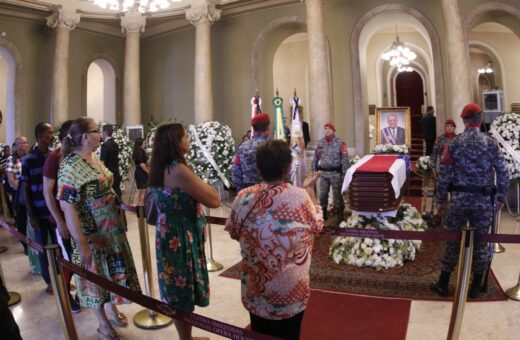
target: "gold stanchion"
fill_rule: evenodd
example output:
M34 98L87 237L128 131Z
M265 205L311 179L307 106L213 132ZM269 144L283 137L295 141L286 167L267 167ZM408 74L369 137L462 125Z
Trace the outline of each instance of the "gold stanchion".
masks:
M56 260L61 254L59 246L55 244L44 247L46 252L50 270L50 278L59 313L61 323L64 333L65 340L79 340L75 327L72 315L69 298L69 294L63 273Z
M148 296L153 298L153 289L150 253L149 240L147 226L145 219L144 206L137 206L137 212L140 240L142 260L144 279L145 291ZM151 310L145 309L135 314L133 322L136 326L143 329L157 329L165 327L171 324L173 320L166 316Z
M498 243L494 243L494 253L501 253L505 252L505 249L500 243L496 242ZM497 218L495 230L495 234L499 234L500 225L501 221L501 212L500 210L497 214Z
M11 218L8 207L7 206L7 195L6 195L4 186L1 182L0 185L0 205L2 216L3 216L5 221L9 221Z
M474 235L475 231L472 229L464 229L462 232L461 246L458 264L458 271L456 288L448 332L447 340L458 340L460 336L460 332L462 323L465 305L468 292L469 282L471 271L472 257L474 246Z
M21 302L21 296L19 293L15 292L9 292L8 290L9 297L8 306L10 307L15 305ZM2 270L1 263L0 264L0 278L1 278L3 283L7 290L7 286L6 282L5 277Z
M506 290L506 295L511 299L515 300L520 301L520 275L519 278L517 285L513 287Z
M213 257L212 238L211 224L207 224L208 231L207 232L208 238L209 252L209 256L207 260L207 270L210 272L218 271L223 269L223 265L215 260ZM205 206L206 214L207 215L209 215L210 211L210 209L206 207Z

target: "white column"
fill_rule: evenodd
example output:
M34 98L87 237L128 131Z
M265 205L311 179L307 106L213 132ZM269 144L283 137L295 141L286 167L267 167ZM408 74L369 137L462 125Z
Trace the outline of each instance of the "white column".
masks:
M332 121L333 114L332 93L327 46L327 40L325 32L324 20L322 4L322 0L304 0L306 4L307 30L309 49L309 97L311 124L311 135L316 139L323 137L323 127L327 122Z
M69 116L68 111L68 69L69 51L70 31L73 30L80 21L80 15L72 11L59 9L47 18L47 25L56 30L55 52L52 78L51 107L51 123L55 125L66 120Z
M442 7L444 19L445 33L448 57L448 70L450 85L450 98L451 102L448 106L450 109L451 118L456 122L458 133L464 129L460 113L465 104L473 101L469 71L469 53L463 31L458 0L442 0Z
M124 96L123 105L124 125L130 125L141 124L140 80L140 33L144 31L146 23L146 18L138 11L137 6L135 6L123 15L121 19L122 32L126 34L125 51L124 78Z
M206 121L210 121L214 119L213 101L212 72L211 55L211 26L215 21L220 20L221 10L215 8L216 2L212 0L207 0L203 5L186 9L186 19L196 26L195 49L195 63L194 86L194 105L195 123L202 123Z

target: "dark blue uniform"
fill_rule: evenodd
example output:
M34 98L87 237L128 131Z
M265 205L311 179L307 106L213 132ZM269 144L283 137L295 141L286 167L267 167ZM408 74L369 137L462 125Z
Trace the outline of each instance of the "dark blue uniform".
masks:
M445 230L460 231L469 221L470 227L475 228L478 233L488 233L492 220L494 198L499 203L504 203L509 181L509 173L503 155L496 142L490 137L484 134L477 128L466 128L463 133L454 137L448 146L448 155L442 162L437 197L438 204L444 204L447 200L449 187L451 187L451 196L444 226ZM474 273L483 273L488 269L491 256L491 248L486 244L477 244L474 251L472 267ZM452 272L456 266L459 255L459 242L448 242L444 253L441 259L441 267L444 272ZM495 186L495 174L496 176L496 196L485 193L483 188Z
M240 190L261 182L262 179L256 167L256 153L259 145L268 140L268 135L264 133L255 132L252 138L246 141L239 146L233 161L232 172L232 180L237 190Z

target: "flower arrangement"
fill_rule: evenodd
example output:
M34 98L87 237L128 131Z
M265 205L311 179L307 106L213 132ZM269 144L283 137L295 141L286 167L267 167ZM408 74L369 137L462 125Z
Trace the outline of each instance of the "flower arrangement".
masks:
M417 161L416 166L418 167L416 168L425 172L431 172L432 170L432 166L430 156L421 156Z
M119 148L118 160L119 168L119 172L121 176L123 182L128 180L128 174L130 169L132 157L133 148L133 144L130 140L125 131L118 125L114 125L113 135L112 136ZM100 130L102 125L100 124Z
M512 112L503 114L494 120L491 126L492 129L496 130L499 135L516 151L520 153L520 114ZM516 162L513 158L502 145L500 145L510 173L510 180L520 180L520 163Z
M191 143L186 159L197 175L207 182L213 183L221 180L217 172L207 159L201 149L197 144L195 136L192 130L194 126L201 143L211 155L220 170L226 178L230 178L232 162L235 152L235 144L230 127L215 121L210 121L193 126L192 124L188 130Z
M381 144L377 144L374 149L371 153L374 154L396 154L394 153L401 154L409 154L409 150L406 144L401 145Z
M350 167L357 163L360 159L360 157L356 155L355 155L351 157L349 157L349 167Z
M415 259L416 251L420 249L421 245L421 241L401 240L390 239L386 240L382 239L343 237L336 237L332 242L329 251L329 255L331 255L334 262L352 265L359 267L372 267L378 270L398 267L403 265L404 261L411 261ZM411 204L403 203L399 209L397 216L394 218L380 217L366 217L355 215L350 216L346 221L340 224L340 228L356 228L390 230L424 231L428 226L418 211Z

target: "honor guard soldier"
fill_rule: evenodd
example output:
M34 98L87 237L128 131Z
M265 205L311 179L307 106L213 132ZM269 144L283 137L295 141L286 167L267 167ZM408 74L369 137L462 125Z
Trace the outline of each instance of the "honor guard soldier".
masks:
M320 204L322 208L324 219L328 217L327 211L329 192L330 188L332 188L334 202L334 206L339 209L342 214L344 209L344 204L341 192L342 181L348 168L348 154L346 144L340 139L335 136L335 127L331 122L324 125L325 137L319 140L316 148L312 165L313 171L321 171L319 189L320 187Z
M470 227L476 229L477 236L488 232L495 212L500 210L503 205L509 182L509 173L501 151L496 142L492 138L480 132L480 126L482 122L482 113L478 104L470 103L464 107L461 114L465 127L464 132L454 137L445 148L441 159L442 163L437 196L439 215L443 214L449 191L451 193L444 228L449 231L461 231L469 221ZM492 250L488 244L476 242L474 251L472 264L473 278L469 293L469 298L477 298L481 289L483 276L489 268ZM450 276L456 266L459 256L459 242L447 242L441 261L441 273L438 281L433 283L430 288L439 295L446 297L448 293L448 284Z
M260 144L268 140L268 130L270 121L268 113L258 113L251 120L251 124L254 132L252 137L241 144L238 148L233 160L232 173L232 180L237 190L241 190L245 188L261 182L261 177L256 167L256 152Z

